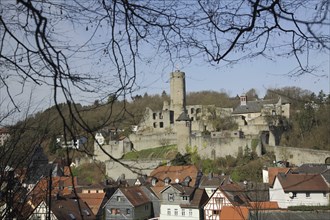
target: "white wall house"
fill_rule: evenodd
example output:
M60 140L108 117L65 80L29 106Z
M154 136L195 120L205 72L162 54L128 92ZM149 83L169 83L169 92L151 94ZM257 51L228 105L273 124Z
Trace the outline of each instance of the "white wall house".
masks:
M329 204L329 188L328 186L320 174L287 174L281 173L276 176L273 186L269 190L270 197L270 201L277 201L280 208L287 208L290 206L299 206L303 205L310 206L324 206Z
M220 217L221 211L223 207L230 206L234 206L232 205L238 206L246 204L247 200L247 199L243 192L244 190L237 184L233 183L231 184L227 184L219 187L211 196L203 208L204 210L204 219L207 220L220 220Z
M180 184L172 184L167 187L161 191L160 220L181 220L179 219L199 220L203 216L202 205L208 198L206 193L204 190L190 187L183 186Z

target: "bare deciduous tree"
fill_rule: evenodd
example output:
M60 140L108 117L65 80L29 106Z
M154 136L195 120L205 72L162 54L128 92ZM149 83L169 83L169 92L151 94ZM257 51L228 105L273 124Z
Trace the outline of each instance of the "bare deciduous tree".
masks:
M76 103L91 96L95 100L117 100L119 96L124 99L141 86L137 81L139 75L152 63L175 66L178 62L186 63L201 58L213 65L220 63L233 65L242 60L261 56L270 59L281 57L295 57L298 66L289 74L298 75L306 73L314 74L314 66L309 65L309 57L312 52L329 53L329 6L330 2L326 0L253 0L219 1L215 0L179 1L152 0L146 1L111 0L74 0L70 1L60 0L0 0L0 86L16 110L20 111L18 95L26 92L29 86L43 86L52 91L54 103L63 122L63 132L66 140L75 136L78 129L83 129L91 134L93 131L82 117ZM109 109L100 127L117 120ZM59 103L64 100L69 108L70 121L68 120ZM124 103L122 113L126 112ZM0 122L6 117L1 115Z

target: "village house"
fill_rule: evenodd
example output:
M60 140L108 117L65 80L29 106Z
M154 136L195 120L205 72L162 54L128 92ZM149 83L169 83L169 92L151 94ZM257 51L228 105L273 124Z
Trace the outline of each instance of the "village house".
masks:
M50 207L49 204L49 200L43 200L36 206L34 208L32 212L27 219L32 220L38 219L43 220L47 220L49 215L51 220L61 220L65 219L74 220L95 220L95 216L87 204L83 202L80 198L72 194L71 195L61 196L57 195L57 196L51 198ZM22 218L25 219L25 217Z
M269 192L270 201L274 201L278 202L280 208L287 208L290 206L299 206L303 205L310 206L324 206L329 204L329 187L322 176L319 174L308 174L280 173L276 175L275 180L272 186L270 187Z
M102 208L104 204L107 200L106 193L104 189L106 185L100 184L92 184L94 185L85 186L81 186L80 188L81 192L77 193L78 197L88 205L93 213L96 217L96 219L102 219L102 216L103 212Z
M178 183L174 183L169 185L163 189L160 193L161 202L160 211L160 220L174 220L185 219L196 220L203 219L203 211L202 206L208 198L207 194L206 194L205 190L187 186L182 185Z
M228 184L221 186L220 185L217 189L211 196L205 204L203 208L204 210L204 219L207 220L220 220L220 215L222 211L223 207L230 206L247 206L249 201L247 197L244 193L244 188L235 183L230 183L232 184Z
M225 174L220 175L212 174L214 173L210 173L207 175L203 175L200 181L199 186L200 189L205 189L206 192L209 198L215 191L216 191L218 187L224 185L232 183L232 180L231 180L229 175L223 175Z
M104 219L108 220L117 219L147 219L153 217L154 213L152 201L147 194L142 188L141 186L135 186L133 187L122 187L118 188L115 192L105 204L103 208L104 210Z

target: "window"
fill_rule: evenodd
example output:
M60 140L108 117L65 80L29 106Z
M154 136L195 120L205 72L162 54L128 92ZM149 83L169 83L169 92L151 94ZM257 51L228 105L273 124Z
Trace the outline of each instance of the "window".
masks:
M191 108L191 114L195 113L194 112L194 108Z
M168 201L174 201L174 194L170 193L169 195L168 193Z
M219 215L220 214L220 210L213 210L213 215Z
M149 208L149 206L147 205L145 205L145 210L146 212Z
M130 209L126 209L126 214L129 215L131 214L131 210Z
M111 211L111 215L116 215L120 214L120 209L118 209L112 208Z
M296 198L297 197L297 193L295 192L293 192L293 196L291 197Z
M182 199L186 201L188 200L188 196L183 196Z
M122 200L121 196L117 196L117 201L119 202L123 201Z
M163 119L163 117L162 113L159 113L159 119Z
M174 209L174 215L177 216L178 216L178 209Z
M182 216L185 216L185 209L182 209Z
M155 128L157 128L157 123L155 121L153 124L154 129Z
M171 215L171 209L168 208L167 211L167 215Z
M157 180L158 179L154 178L152 180L152 185L155 186L157 182Z
M171 182L170 177L169 179L168 177L164 179L165 185L167 185Z
M323 197L326 197L326 193L323 193Z
M157 114L155 113L153 113L153 119L155 120L157 116Z
M192 216L192 209L189 209L189 216Z
M306 198L310 198L310 193L308 192L306 192Z
M162 128L164 127L164 123L162 122L161 121L159 125L161 129Z

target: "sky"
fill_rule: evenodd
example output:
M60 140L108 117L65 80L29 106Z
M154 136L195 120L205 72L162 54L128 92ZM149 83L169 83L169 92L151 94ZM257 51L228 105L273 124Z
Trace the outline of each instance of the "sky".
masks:
M257 91L259 97L263 97L268 89L273 89L287 87L297 87L308 90L317 94L322 89L324 93L329 94L330 84L330 57L324 54L320 56L315 55L310 62L320 67L313 73L316 75L306 74L299 76L290 76L289 72L295 67L296 63L294 59L278 58L274 61L270 61L262 58L256 58L252 60L246 60L232 66L223 66L220 64L217 66L212 66L204 62L193 60L192 63L177 68L186 73L186 92L192 92L208 90L221 92L223 91L232 96L239 95L253 88ZM165 70L159 70L158 74L153 73L147 74L141 78L141 83L146 85L146 88L141 91L142 95L144 91L150 94L160 94L164 90L169 93L170 89L169 80L169 74L174 70L169 68Z
M153 59L152 65L138 65L138 72L136 80L136 89L133 95L154 94L160 94L165 90L169 95L170 89L169 81L170 73L178 69L186 73L186 93L200 91L212 91L225 92L230 96L234 96L239 95L253 88L257 91L258 96L262 98L268 89L276 89L286 87L298 87L318 94L321 89L325 94L330 94L330 55L325 53L321 54L310 54L310 60L308 61L311 66L318 66L319 68L314 71L313 75L309 74L293 77L289 73L298 63L292 58L276 57L271 61L264 58L255 58L248 60L241 61L234 65L225 67L222 63L211 65L194 56L190 62L179 61L175 66L169 65L160 57L156 58L157 52L152 52L145 48L142 52ZM22 109L26 108L28 100L33 107L29 111L36 112L41 109L45 109L54 105L53 98L53 89L47 86L25 85L24 92L21 92L21 85L10 82L14 97L22 103ZM108 78L99 78L102 83L114 81L112 76L116 74L116 70L111 65L106 63L110 60L98 58L100 54L96 54L94 59L101 63L94 66L89 66L90 59L88 55L85 60L78 60L80 53L75 60L70 60L71 68L79 73L83 72L97 76L97 71L103 72ZM57 29L63 39L58 39L68 41L68 45L83 45L90 37L94 33L91 31L87 31L85 26L73 28L72 24L64 21L58 24L61 29ZM76 98L76 102L86 105L91 104L98 98L97 95L93 96L83 95L71 87L72 91ZM105 24L104 27L99 29L101 33L93 38L94 43L99 43L110 36ZM4 87L0 91L0 104L10 101ZM325 31L330 34L330 29ZM4 104L0 108L4 109Z

